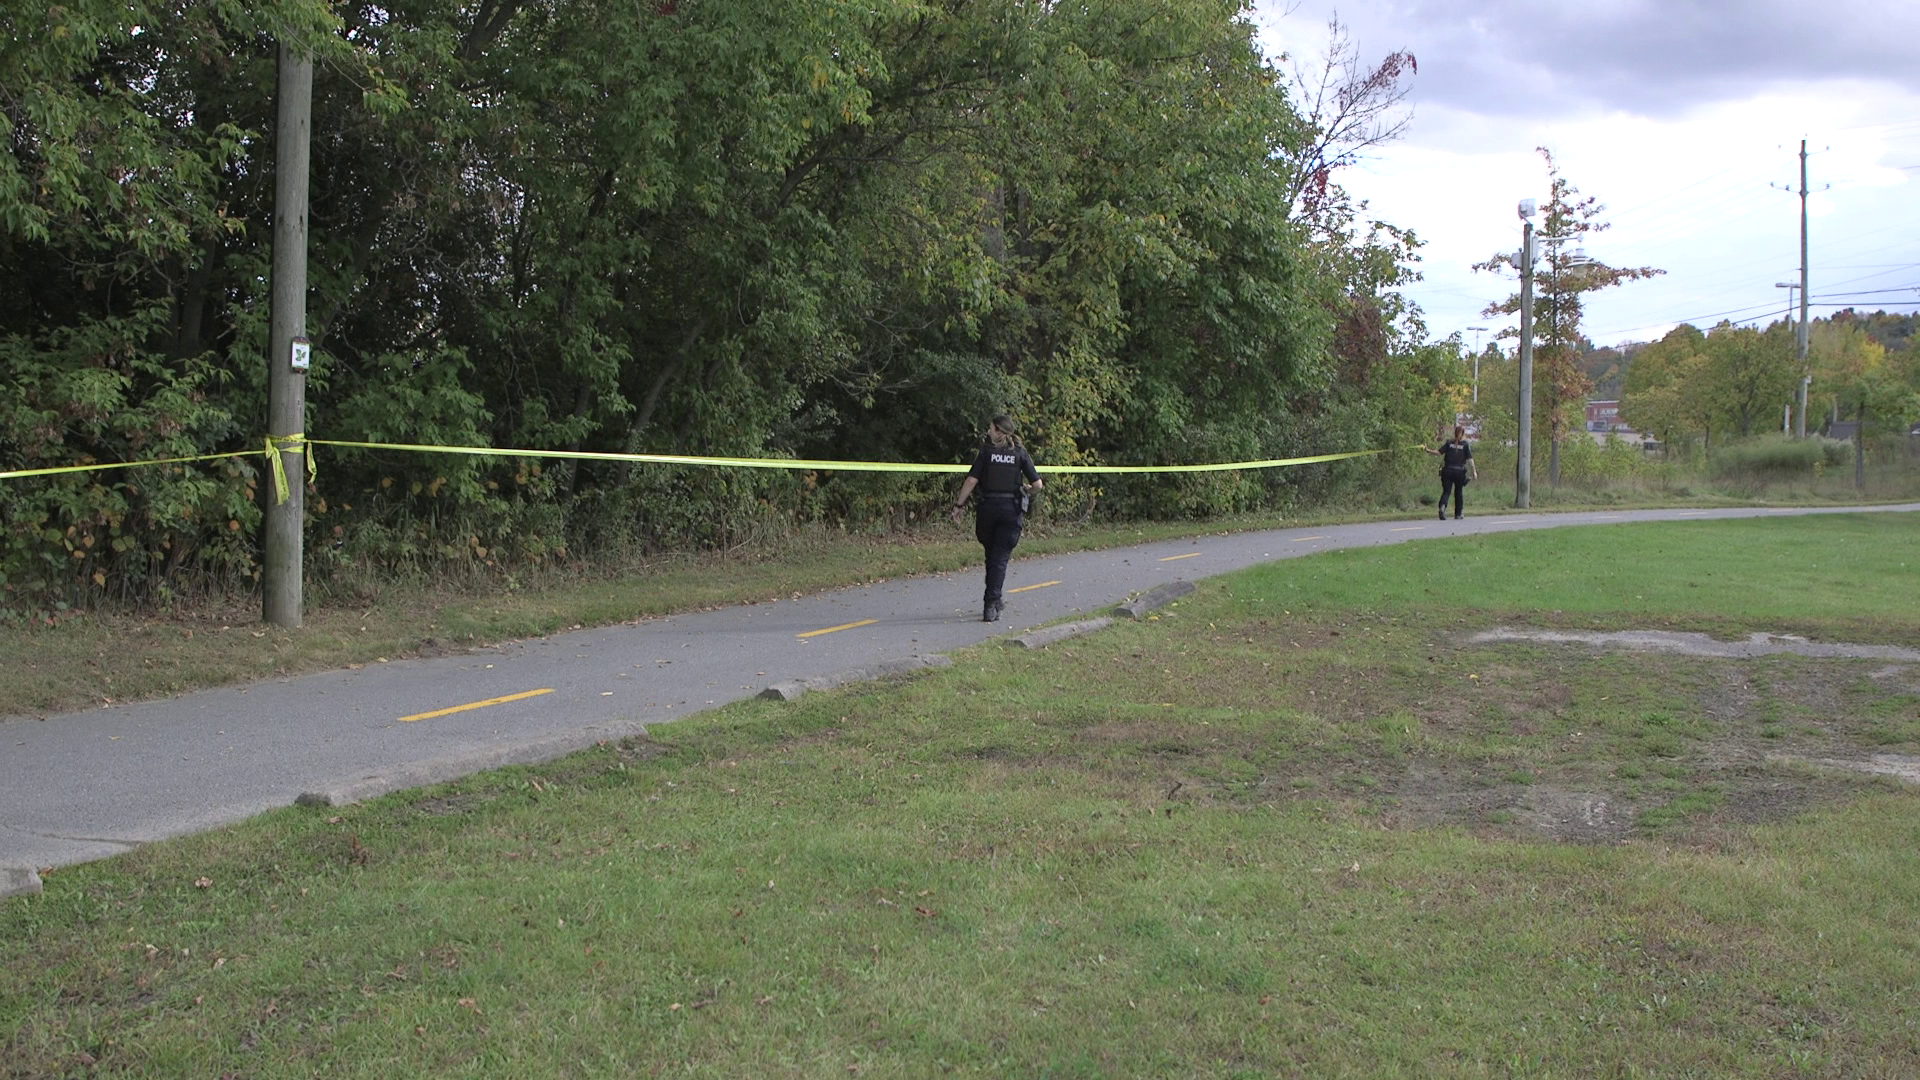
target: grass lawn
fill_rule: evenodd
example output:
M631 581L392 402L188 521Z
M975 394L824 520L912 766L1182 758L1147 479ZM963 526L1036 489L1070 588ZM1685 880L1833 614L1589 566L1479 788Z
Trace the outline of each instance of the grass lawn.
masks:
M300 808L48 875L44 895L0 903L0 1076L449 1076L1916 1077L1920 1060L1920 791L1854 767L1920 755L1920 663L1775 656L1740 661L1470 638L1493 627L1704 630L1726 638L1762 631L1913 647L1920 639L1920 545L1907 514L1601 527L1432 541L1285 561L1219 578L1159 616L1031 653L990 644L959 654L955 667L781 703L750 701L557 761L338 809Z

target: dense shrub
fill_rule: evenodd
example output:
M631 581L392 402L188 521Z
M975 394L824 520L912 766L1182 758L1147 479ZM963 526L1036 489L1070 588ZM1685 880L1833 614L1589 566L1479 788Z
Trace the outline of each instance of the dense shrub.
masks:
M1638 440L1610 437L1602 444L1584 435L1576 435L1565 440L1562 447L1561 477L1562 483L1598 487L1632 482L1645 475L1652 465Z
M1852 448L1848 442L1820 437L1794 439L1781 435L1770 435L1716 447L1711 458L1711 474L1718 479L1774 478L1813 477L1818 470L1846 465L1851 460Z

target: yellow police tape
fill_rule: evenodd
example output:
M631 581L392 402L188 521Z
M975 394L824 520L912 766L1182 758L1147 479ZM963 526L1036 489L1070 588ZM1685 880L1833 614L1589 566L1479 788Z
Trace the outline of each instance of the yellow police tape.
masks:
M260 451L237 451L223 453L127 462L98 463L71 466L5 471L0 471L0 480L34 476L95 471L142 466L190 462L248 456Z
M304 448L309 442L303 433L295 433L284 436L266 436L265 441L265 453L270 462L275 486L276 504L283 504L289 499L289 491L282 453L289 452L301 454L306 461L309 484L317 479L317 467L312 454Z
M264 451L241 451L171 458L22 470L0 471L0 480L25 477L212 460L264 453L270 464L277 502L284 503L290 494L282 454L297 453L305 459L310 483L317 475L314 455L305 448L316 445L368 449L490 456L609 461L700 466L883 472L968 473L971 464L949 464L675 455L445 446L313 439L297 434L264 437ZM1187 473L1264 469L1352 459L1389 452L1378 449L1287 458L1202 464L1149 466L1091 465L1051 465L1038 467L1050 474L1108 475L1123 474Z
M33 469L0 471L0 480L19 478L168 464L196 462L250 456L262 452L269 460L272 468L277 503L285 503L290 495L282 456L283 452L301 453L306 457L310 483L316 476L316 466L311 454L305 454L302 447L310 441L298 433L285 436L265 436L263 451L240 451L166 458Z
M413 444L393 444L311 439L313 445L474 455L617 461L641 463L756 468L804 469L808 470L937 473L964 473L970 471L971 463L949 464L703 456L571 451L545 451L501 448L453 447ZM1270 468L1355 458L1388 452L1382 449L1291 458L1191 465L1145 466L1035 466L1043 472L1059 474L1108 474L1196 472Z

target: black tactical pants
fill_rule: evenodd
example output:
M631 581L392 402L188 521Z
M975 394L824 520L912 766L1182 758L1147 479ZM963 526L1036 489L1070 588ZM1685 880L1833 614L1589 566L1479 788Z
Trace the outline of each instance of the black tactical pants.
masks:
M1464 488L1468 482L1468 474L1464 471L1443 470L1440 474L1442 483L1442 490L1439 506L1441 516L1445 516L1447 502L1450 493L1454 504L1453 514L1455 518L1461 518Z
M1010 557L1020 538L1023 523L1019 495L986 494L979 498L976 514L976 537L985 549L985 587L983 603L989 605L1001 605L1004 584Z

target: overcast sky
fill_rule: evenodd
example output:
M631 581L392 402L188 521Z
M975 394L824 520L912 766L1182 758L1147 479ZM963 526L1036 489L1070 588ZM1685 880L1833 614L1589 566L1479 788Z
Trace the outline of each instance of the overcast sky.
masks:
M1413 230L1423 242L1422 281L1404 290L1425 312L1431 336L1487 340L1512 321L1480 316L1482 308L1516 290L1513 277L1472 271L1469 265L1519 246L1518 200L1546 200L1548 180L1537 146L1551 149L1567 181L1602 204L1612 228L1588 239L1586 254L1614 266L1658 266L1666 275L1589 295L1585 330L1599 344L1653 340L1678 323L1767 322L1786 311L1788 292L1774 283L1799 280L1799 140L1808 142L1811 294L1815 317L1846 307L1920 311L1920 4L1910 0L1831 0L1814 4L1767 0L1590 0L1580 3L1539 0L1295 0L1257 0L1255 17L1269 55L1314 61L1326 50L1328 18L1336 12L1363 60L1375 63L1397 49L1415 54L1419 73L1409 77L1412 124L1407 134L1336 178L1380 219Z

